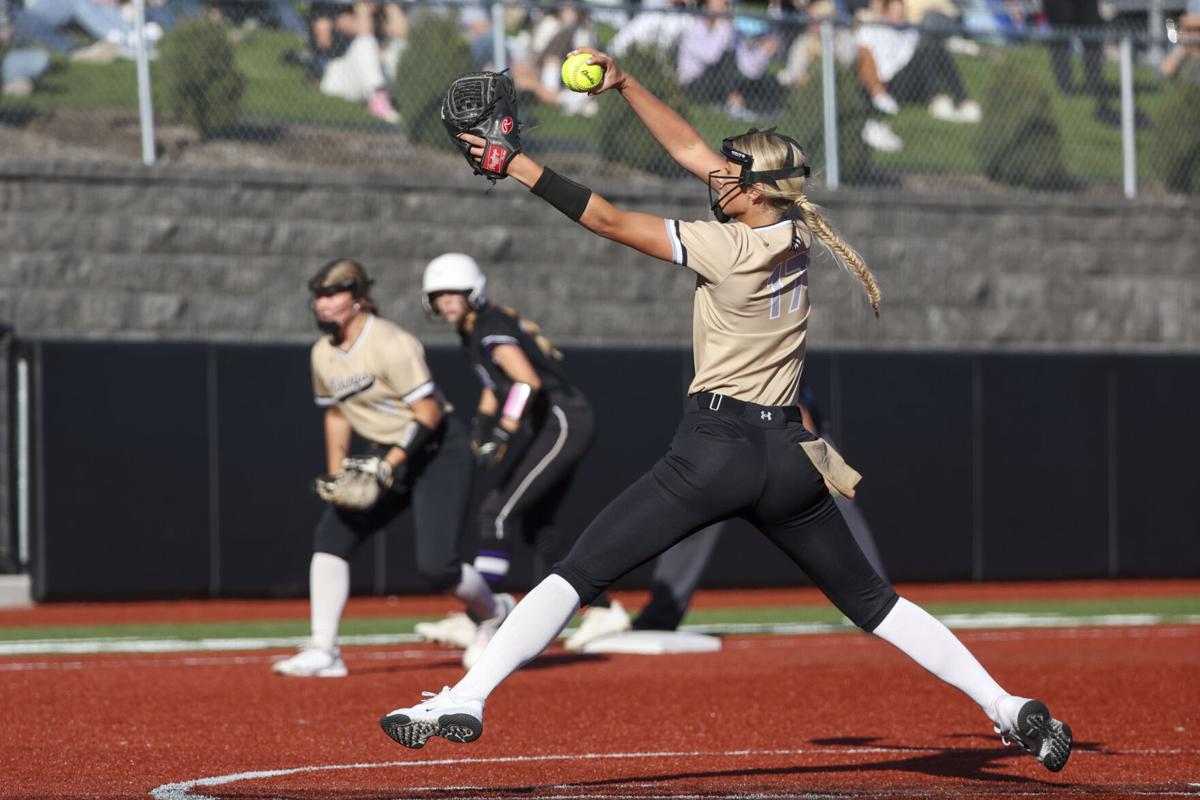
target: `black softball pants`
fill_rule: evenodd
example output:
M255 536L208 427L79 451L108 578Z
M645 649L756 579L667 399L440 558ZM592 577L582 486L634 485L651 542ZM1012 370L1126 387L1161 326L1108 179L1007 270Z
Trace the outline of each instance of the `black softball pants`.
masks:
M744 517L788 555L850 620L867 631L873 630L894 606L898 596L871 566L854 540L817 470L798 443L815 439L786 409L749 405L739 417L708 410L693 410L685 415L666 455L603 510L553 571L569 582L585 604L614 581L695 532L715 522L734 517Z
M555 394L550 397L546 410L539 416L537 433L518 463L498 486L492 489L483 500L478 514L479 534L479 551L481 555L507 553L515 536L522 536L552 564L564 555L568 544L553 525L573 472L593 441L595 429L593 411L581 393Z
M348 560L359 547L375 533L384 529L401 513L411 506L414 514L417 570L436 592L454 588L461 580L462 563L469 560L473 553L465 554L464 518L469 499L472 464L465 425L453 415L445 415L434 438L411 462L401 489L388 492L371 508L364 511L351 511L332 505L327 507L316 528L314 549ZM374 443L369 449L371 455L383 455L389 448Z
M956 104L965 101L967 94L957 66L945 48L943 39L924 32L911 59L888 83L888 90L899 103L927 103L937 94L943 92L949 95Z

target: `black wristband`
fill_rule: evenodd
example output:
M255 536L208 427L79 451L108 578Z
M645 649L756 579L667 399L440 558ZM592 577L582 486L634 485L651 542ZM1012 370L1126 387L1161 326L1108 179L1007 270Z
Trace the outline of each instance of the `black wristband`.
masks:
M540 196L551 205L574 221L578 221L586 209L592 194L590 189L558 174L546 166L538 180L530 190L534 194Z
M410 457L421 450L434 436L434 431L427 427L420 421L414 419L413 424L409 431L405 441L398 443L397 446L404 451Z

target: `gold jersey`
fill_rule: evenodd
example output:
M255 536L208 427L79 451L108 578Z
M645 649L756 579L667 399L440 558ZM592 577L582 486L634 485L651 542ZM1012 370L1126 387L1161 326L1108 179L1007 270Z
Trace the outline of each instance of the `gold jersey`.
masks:
M763 405L794 405L804 361L809 305L807 273L812 237L806 225L788 219L762 227L712 221L684 222L668 219L666 225L673 250L673 262L697 273L693 315L694 378L688 393L712 392Z
M370 314L357 338L348 350L343 350L325 336L316 342L310 352L315 403L325 407L337 405L346 417L354 431L367 440L387 445L395 445L406 440L408 429L415 419L410 405L423 398L435 394L437 390L426 362L423 346L413 335L388 320Z

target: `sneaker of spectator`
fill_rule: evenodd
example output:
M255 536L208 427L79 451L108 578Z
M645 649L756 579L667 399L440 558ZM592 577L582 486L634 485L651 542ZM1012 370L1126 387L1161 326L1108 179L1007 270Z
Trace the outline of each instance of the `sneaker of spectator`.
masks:
M953 54L974 57L980 56L982 52L980 45L973 40L958 36L951 36L946 38L944 44L947 50Z
M899 104L890 93L883 91L871 97L872 105L879 111L890 116L895 116L899 110ZM943 95L938 95L948 101L950 100ZM933 112L931 103L931 114Z
M7 50L0 59L0 80L2 80L2 92L4 97L17 98L28 97L35 89L37 80L48 71L50 64L50 57L45 49L21 47ZM7 44L7 39L0 38L0 50Z
M903 141L894 131L888 123L880 120L867 119L861 133L861 138L866 144L874 149L890 153L900 151L903 147Z
M940 94L933 98L928 107L929 114L934 118L948 122L976 124L982 120L982 112L980 106L975 101L968 99L963 101L956 106L952 99L948 95Z
M3 81L2 96L12 98L20 98L27 97L32 94L34 86L32 79L25 77L19 77L11 80L7 80Z
M377 118L390 124L397 125L402 119L393 106L385 90L381 88L373 92L367 106L368 113Z
M954 122L958 121L957 110L953 101L948 95L942 94L937 94L930 102L928 106L928 113L936 119L944 121Z
M735 93L730 95L723 107L723 111L727 116L740 121L752 121L758 119L760 116L748 108L745 101L740 94Z
M957 108L957 117L956 121L971 124L979 124L982 120L982 109L976 101L969 99L960 102Z
M122 46L118 41L103 39L78 48L70 52L68 56L70 61L88 64L108 64L113 62L122 54Z

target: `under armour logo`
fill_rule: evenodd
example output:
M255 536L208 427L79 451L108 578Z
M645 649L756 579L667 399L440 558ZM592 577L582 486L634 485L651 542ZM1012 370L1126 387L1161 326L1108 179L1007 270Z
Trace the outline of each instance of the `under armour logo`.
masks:
M760 419L763 420L770 421L772 418L772 412L763 410L765 411L760 411Z

